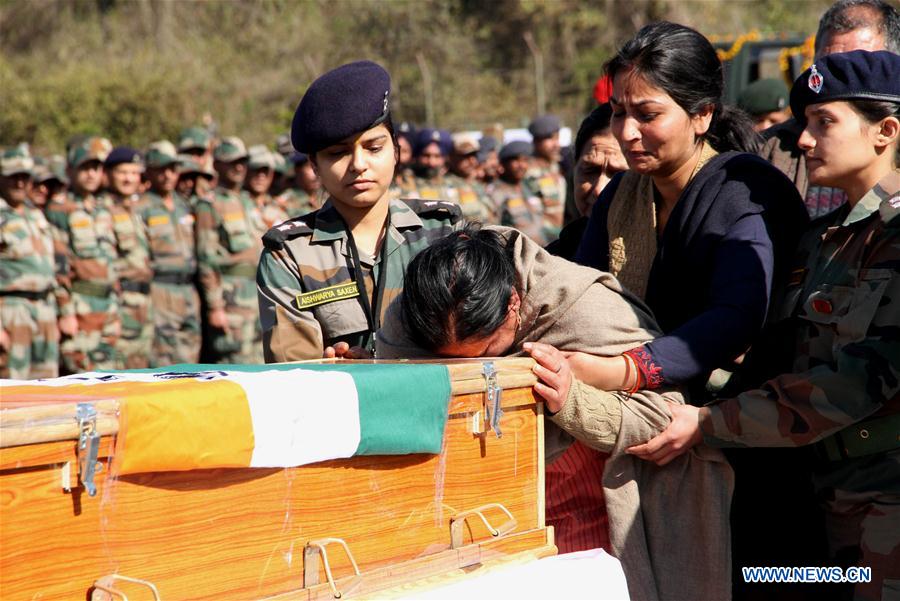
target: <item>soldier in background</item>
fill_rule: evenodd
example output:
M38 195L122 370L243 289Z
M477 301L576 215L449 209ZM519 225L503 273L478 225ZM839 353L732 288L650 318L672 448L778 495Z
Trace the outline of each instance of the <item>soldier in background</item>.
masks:
M33 181L30 194L30 198L34 206L43 210L50 201L62 202L66 194L69 181L65 174L65 158L59 155L55 155L38 164L36 160L33 175Z
M485 184L489 184L496 180L499 175L499 169L500 165L498 152L499 148L499 143L497 139L492 136L485 135L480 140L480 149L477 156L479 164L478 173L478 178Z
M544 207L540 197L525 184L525 179L533 149L530 143L522 141L514 141L505 145L499 152L500 167L499 178L488 186L487 191L495 207L495 213L498 217L500 225L514 227L528 236L544 247L556 237L544 228Z
M33 162L24 146L7 149L0 158L0 378L26 379L51 378L58 376L59 356L59 337L56 296L58 289L55 273L53 242L49 224L40 210L29 203L28 198Z
M176 190L179 161L175 147L171 142L163 140L150 145L145 156L147 177L151 184L150 190L142 196L139 213L146 230L153 276L150 292L153 309L153 322L154 334L151 358L151 366L166 366L179 363L195 363L199 360L201 344L200 301L196 286L197 261L194 229L195 219L189 204Z
M210 163L206 162L203 157L186 154L179 154L177 170L178 180L175 191L193 207L196 196L207 195L211 190L215 175Z
M214 150L215 168L219 176L219 185L211 196L200 198L197 204L197 242L200 285L206 308L210 350L216 362L262 364L262 350L255 282L256 268L262 248L261 240L265 227L259 210L242 187L247 175L248 154L242 140L235 137L225 137Z
M248 174L244 186L251 200L260 214L267 230L273 226L286 220L290 217L281 204L275 201L269 191L275 178L275 153L270 152L264 145L258 145L248 148Z
M556 237L563 225L566 195L566 180L560 169L561 151L559 133L561 126L559 118L554 115L543 115L534 119L528 128L533 138L534 153L526 177L526 184L539 195L544 205L543 214L546 227L552 238Z
M320 191L321 185L309 158L305 153L293 152L288 159L293 175L291 187L278 196L277 202L290 217L302 215L317 209L321 206Z
M115 349L121 328L118 303L118 280L115 268L117 255L111 214L96 195L103 181L103 163L113 146L104 137L80 137L69 145L67 160L71 191L64 202L49 202L46 209L46 216L52 227L56 256L59 282L64 291L59 297L62 373L71 374L102 369L117 369L119 365Z
M116 268L120 286L119 310L122 326L116 349L119 354L119 361L126 369L149 368L153 336L152 310L150 300L150 283L153 276L146 232L138 210L140 182L144 170L143 159L137 150L123 146L113 148L103 164L108 180L108 191L102 198L105 207L111 213L117 253Z
M446 182L455 191L455 198L449 198L445 200L455 200L459 203L464 217L470 221L477 221L484 224L491 224L496 222L493 203L488 195L484 186L478 179L478 154L480 147L478 139L469 134L456 134L452 136L453 150L450 156L449 165L450 174L446 178Z
M415 189L402 189L402 198L417 198L425 200L445 200L456 202L455 190L446 182L447 160L452 150L453 144L450 133L445 130L429 128L424 128L417 131L414 148L414 171L416 176L414 182Z
M753 122L755 131L762 132L773 126L787 121L791 117L788 105L789 99L789 91L786 85L782 80L770 78L756 80L742 91L738 99L738 106L750 115Z

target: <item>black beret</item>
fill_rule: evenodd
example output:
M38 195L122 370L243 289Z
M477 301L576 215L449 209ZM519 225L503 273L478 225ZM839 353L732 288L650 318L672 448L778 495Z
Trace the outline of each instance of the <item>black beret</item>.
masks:
M414 155L418 156L423 152L426 147L432 143L436 143L444 156L449 156L453 148L452 136L447 130L428 128L424 128L416 131L415 141L413 145Z
M519 140L510 142L503 146L499 152L499 159L501 162L522 156L526 156L530 157L533 153L533 146L531 143Z
M805 109L808 105L839 100L876 100L900 103L900 55L887 51L866 52L860 49L851 52L832 54L818 58L812 66L798 77L792 87L790 101L792 112L801 122L805 122Z
M130 163L143 164L143 160L140 152L132 148L124 146L119 146L112 149L105 159L104 164L105 168L111 168L120 164Z
M360 61L344 65L322 75L311 84L298 105L293 118L291 132L291 142L297 151L312 154L357 133L363 132L385 121L389 114L389 96L391 88L390 76L384 68L372 61Z
M540 115L529 125L528 130L534 139L541 139L551 137L561 129L561 123L559 118L554 115Z

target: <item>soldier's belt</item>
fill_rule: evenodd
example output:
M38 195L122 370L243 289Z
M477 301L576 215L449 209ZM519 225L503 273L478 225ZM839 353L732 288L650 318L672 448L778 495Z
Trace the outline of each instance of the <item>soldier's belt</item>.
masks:
M22 298L35 301L44 300L50 296L52 292L52 289L48 289L43 291L31 291L9 290L4 290L0 291L0 297L11 297Z
M143 294L150 294L150 282L146 282L127 280L120 280L120 284L122 291L133 292Z
M219 269L222 275L255 279L257 270L256 265L254 265L243 263L238 264L223 266Z
M107 298L113 294L113 288L111 285L94 282L78 280L71 284L71 291L82 295L100 298Z
M884 416L868 419L848 427L816 443L813 448L820 458L830 461L838 461L866 456L890 451L900 447L900 414Z
M184 285L193 284L194 280L194 273L156 273L154 276L153 281L157 283L177 285Z

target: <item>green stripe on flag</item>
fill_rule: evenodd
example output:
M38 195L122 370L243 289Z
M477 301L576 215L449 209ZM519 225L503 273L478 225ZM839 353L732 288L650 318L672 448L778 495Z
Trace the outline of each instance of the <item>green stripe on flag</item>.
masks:
M116 373L148 373L189 374L206 371L259 372L274 370L285 371L298 369L323 372L336 371L350 374L356 385L359 400L360 442L355 455L386 455L424 453L438 454L441 450L451 391L447 367L439 364L287 364L255 365L203 364L179 364L168 367L125 371Z

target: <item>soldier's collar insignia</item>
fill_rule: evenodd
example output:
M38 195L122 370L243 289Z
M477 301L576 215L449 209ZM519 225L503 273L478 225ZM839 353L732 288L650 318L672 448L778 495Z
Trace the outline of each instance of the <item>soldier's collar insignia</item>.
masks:
M811 68L811 72L808 79L808 86L814 93L818 94L821 90L823 85L824 79L822 75L818 72L815 64L813 64Z

